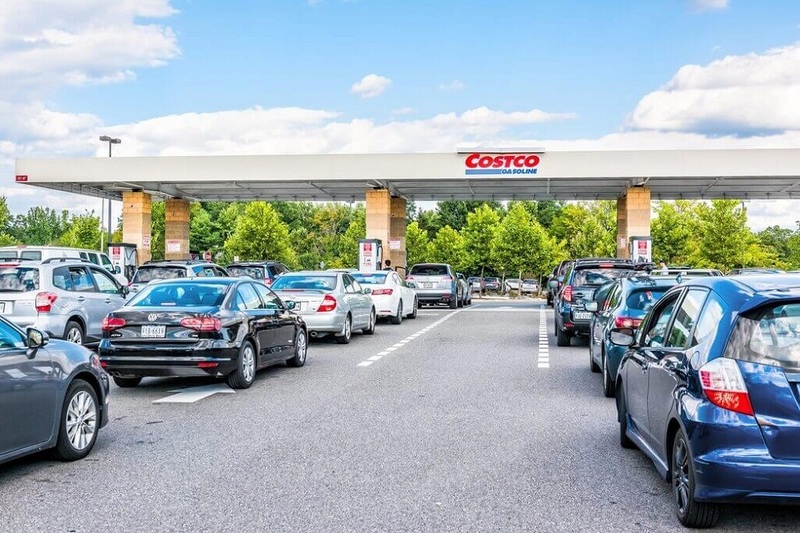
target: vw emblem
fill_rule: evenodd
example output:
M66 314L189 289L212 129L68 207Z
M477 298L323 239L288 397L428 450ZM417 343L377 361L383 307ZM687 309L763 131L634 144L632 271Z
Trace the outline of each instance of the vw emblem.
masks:
M148 315L148 320L152 322L157 320L158 319L158 315L156 313L152 313Z

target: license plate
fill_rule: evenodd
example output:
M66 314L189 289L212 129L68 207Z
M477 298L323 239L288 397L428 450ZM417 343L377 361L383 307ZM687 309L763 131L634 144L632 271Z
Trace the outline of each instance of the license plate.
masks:
M0 313L5 313L5 307L6 303L4 302L0 302Z
M434 284L432 283L422 283L422 288L429 289L433 288Z
M586 311L582 311L578 312L574 312L573 315L574 320L582 320L587 321L591 320L592 316L592 312Z
M142 325L141 328L141 337L154 338L165 337L166 330L166 326L162 325Z

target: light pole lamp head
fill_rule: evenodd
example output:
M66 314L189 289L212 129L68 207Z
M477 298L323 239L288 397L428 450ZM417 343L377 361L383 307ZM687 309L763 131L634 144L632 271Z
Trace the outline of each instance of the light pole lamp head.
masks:
M117 144L121 143L121 139L117 138L113 138L109 136L105 135L99 136L99 140L103 142L108 142L113 144Z

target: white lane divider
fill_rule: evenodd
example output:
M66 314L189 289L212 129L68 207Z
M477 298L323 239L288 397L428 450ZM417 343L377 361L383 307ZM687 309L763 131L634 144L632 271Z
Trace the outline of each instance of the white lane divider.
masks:
M213 384L193 387L177 390L172 390L173 395L153 401L153 403L194 403L205 398L219 393L226 394L234 394L235 391L223 383Z
M539 311L540 316L539 333L539 345L537 361L537 368L549 368L550 365L549 360L549 344L545 304L541 305Z
M410 342L433 329L463 310L458 310L450 313L420 330L412 334L380 352L376 355L369 358L368 359L357 364L360 367L367 367L378 361L383 357L403 347Z

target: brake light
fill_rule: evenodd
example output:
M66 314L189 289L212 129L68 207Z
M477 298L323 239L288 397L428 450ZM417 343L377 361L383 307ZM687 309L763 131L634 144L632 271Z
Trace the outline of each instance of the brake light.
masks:
M331 294L326 294L322 302L316 311L321 312L327 312L332 311L336 308L337 304L336 300Z
M736 361L723 357L711 361L700 368L699 373L702 388L711 403L725 409L747 415L754 414L747 389Z
M111 331L125 326L126 322L124 318L116 317L112 317L106 316L102 322L101 329L104 331Z
M615 328L638 328L642 321L643 320L632 317L619 316L615 318Z
M385 295L389 295L393 294L393 289L389 288L384 288L386 289L375 289L370 293L374 296Z
M447 275L443 276L443 280L446 281L450 281L454 278L450 277L452 276Z
M264 280L264 284L269 287L270 285L271 287L272 280L268 278L265 278Z
M51 311L52 305L58 297L56 294L49 292L41 292L36 295L35 302L35 307L37 312L44 313L48 313Z
M213 368L217 367L219 363L217 362L199 362L197 365L198 368Z
M564 301L568 302L572 302L572 295L573 289L571 285L567 285L563 290L562 294Z
M221 331L221 323L220 319L213 317L188 317L181 320L180 325L185 328L204 332L217 331Z

